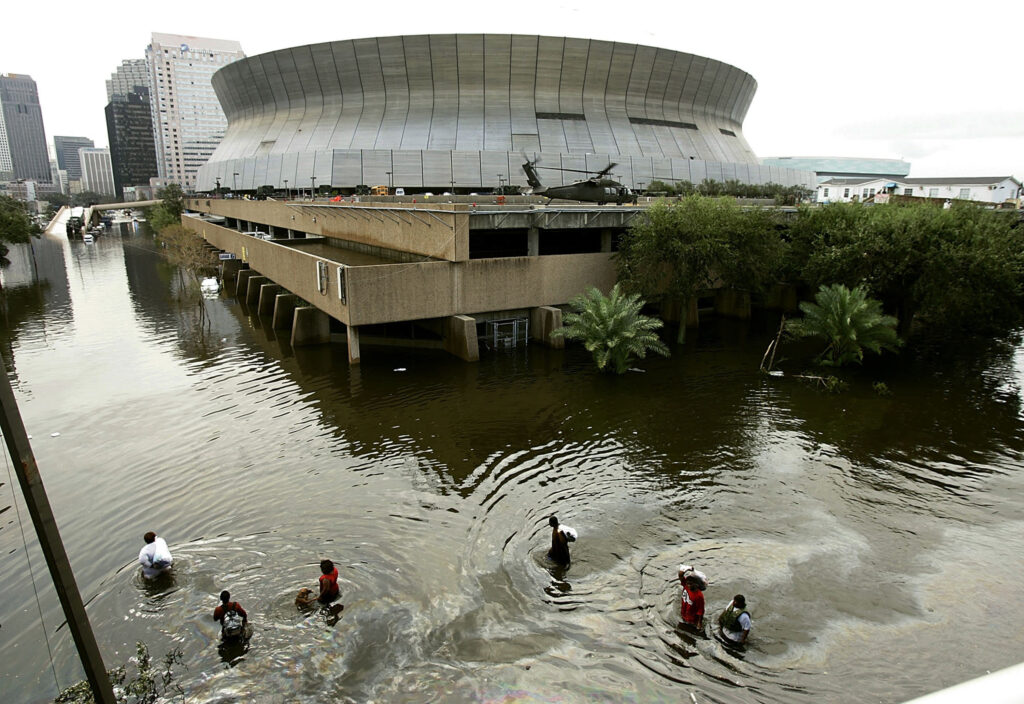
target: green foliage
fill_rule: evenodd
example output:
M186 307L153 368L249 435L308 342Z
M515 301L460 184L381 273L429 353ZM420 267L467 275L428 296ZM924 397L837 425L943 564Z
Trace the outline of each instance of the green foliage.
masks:
M170 225L180 225L181 215L184 211L184 199L181 187L176 184L170 184L163 189L158 194L163 201L146 209L146 218L154 232L159 232Z
M819 357L822 364L836 366L862 361L865 349L878 354L884 349L896 350L901 343L896 333L896 318L882 314L881 306L878 301L868 298L864 288L858 286L851 290L840 284L822 286L816 295L814 303L802 302L800 308L806 317L787 321L785 329L797 337L810 336L823 338L828 344Z
M595 287L589 288L585 295L577 296L571 303L574 310L565 315L563 327L553 332L551 336L582 341L600 370L623 374L628 370L630 362L634 357L645 358L648 350L669 357L669 350L654 332L663 326L661 320L640 314L643 304L639 296L622 294L617 283L607 298Z
M889 397L893 395L887 384L884 382L879 381L872 384L872 387L876 394L883 397Z
M790 229L791 243L785 270L792 278L816 286L837 281L851 287L862 283L901 321L901 333L907 335L918 315L932 328L944 331L980 331L1006 327L1019 322L1024 276L1024 228L1014 228L1013 214L989 211L969 206L945 209L930 203L896 203L869 207L856 204L836 204L802 211Z
M174 683L176 665L183 665L183 655L181 649L175 648L165 654L162 670L154 670L148 648L144 642L137 643L137 653L134 659L134 677L126 682L127 670L125 666L120 666L107 672L114 689L115 699L118 704L153 704L158 701L179 700L184 701L184 692L180 686ZM61 691L54 700L55 704L94 704L94 698L88 681L82 681Z
M617 260L619 278L628 289L648 299L687 301L699 291L717 284L758 291L774 279L782 254L782 243L775 230L776 215L764 209L743 210L730 199L692 195L674 203L660 202L648 208L643 217L638 218L621 240Z
M33 219L25 203L10 197L0 195L0 241L10 243L23 243L28 242L31 236L40 234L40 229Z

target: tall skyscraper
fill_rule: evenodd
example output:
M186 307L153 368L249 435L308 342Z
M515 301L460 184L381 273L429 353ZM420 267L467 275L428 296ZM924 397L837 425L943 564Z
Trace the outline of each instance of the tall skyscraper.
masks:
M211 84L211 76L220 68L244 57L240 44L235 41L153 33L151 43L145 51L149 70L155 146L160 177L179 184L186 190L194 189L197 169L205 163L223 138L227 122Z
M0 106L0 181L4 181L13 179L13 165L3 114L2 106Z
M149 93L148 86L136 86L125 94L113 94L105 110L116 197L123 198L124 186L149 185L149 178L158 176Z
M1 74L0 79L0 102L6 134L6 140L11 159L14 178L31 180L49 183L51 178L45 133L36 83L29 75Z
M79 159L81 164L82 174L81 182L83 190L105 195L114 195L115 189L111 164L110 151L105 148L80 148L79 153Z
M66 171L69 180L81 180L82 172L79 160L79 149L95 147L93 140L85 137L63 136L55 135L53 138L58 167Z
M112 101L115 95L126 95L132 92L136 92L136 87L144 87L148 90L150 86L149 72L146 59L125 59L106 82L108 102Z

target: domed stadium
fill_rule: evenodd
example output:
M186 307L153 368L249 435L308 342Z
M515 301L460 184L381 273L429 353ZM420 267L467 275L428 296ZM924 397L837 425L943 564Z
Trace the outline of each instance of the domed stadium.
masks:
M654 181L699 183L705 179L790 186L815 184L814 172L762 165L742 134L743 121L756 90L756 80L744 71L712 59L662 48L586 39L520 35L452 34L355 39L289 48L236 61L215 73L212 83L229 122L226 135L198 176L198 191L210 191L220 185L238 190L326 187L350 191L360 184L382 184L420 191L468 191L528 183L521 163L536 159L546 186L570 183L615 163L608 176L634 189Z

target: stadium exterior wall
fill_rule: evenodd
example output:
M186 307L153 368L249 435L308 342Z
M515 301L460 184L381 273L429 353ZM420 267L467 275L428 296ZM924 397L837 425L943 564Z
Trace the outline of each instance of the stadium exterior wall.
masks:
M349 40L284 49L234 62L214 74L213 85L229 122L226 136L199 174L197 190L212 190L218 177L222 186L248 190L264 185L295 188L328 185L345 188L360 184L380 184L436 190L490 188L502 181L525 186L521 154L539 158L541 166L597 171L614 161L613 177L631 186L654 179L700 181L705 178L790 185L815 183L814 173L761 165L742 134L742 123L757 86L752 76L734 67L705 57L652 47L584 39L518 35L407 35ZM582 176L571 172L543 171L542 178L551 184L570 183Z

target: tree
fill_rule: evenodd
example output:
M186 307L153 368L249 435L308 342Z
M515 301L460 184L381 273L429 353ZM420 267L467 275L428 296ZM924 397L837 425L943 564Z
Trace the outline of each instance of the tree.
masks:
M181 187L176 184L169 184L158 193L161 202L148 208L145 213L151 228L158 233L163 229L172 225L180 225L181 216L184 211L184 199Z
M25 203L8 196L0 196L0 264L7 265L6 256L9 250L5 243L15 244L28 242L32 236L38 236L41 231L39 227L33 220Z
M585 294L578 296L570 303L574 310L566 314L563 327L554 331L551 337L580 340L591 354L599 370L622 374L626 372L633 357L644 358L649 350L668 357L670 351L658 337L655 331L664 325L661 320L640 314L644 303L637 294L623 294L617 283L607 298L595 287L590 287Z
M1012 325L1020 320L1024 266L1024 231L1014 225L1012 214L987 211L970 205L947 210L930 203L896 203L884 205L840 204L801 210L796 221L791 224L787 268L793 278L815 287L836 281L851 287L863 283L872 295L880 299L885 310L895 313L900 321L900 335L907 337L916 319L923 319L933 330L946 332L987 330Z
M821 363L830 366L842 366L848 363L862 361L866 349L879 355L883 349L896 351L901 343L896 333L897 319L891 316L883 315L879 301L867 297L866 289L859 286L849 289L841 284L821 287L815 297L815 303L801 302L799 307L806 317L787 321L786 330L797 337L811 336L825 339L828 344L819 356Z
M617 255L618 276L628 291L637 293L648 300L674 301L681 304L682 312L678 343L685 340L686 312L690 301L701 290L721 284L757 291L774 278L781 255L781 242L775 230L775 215L761 209L743 210L731 199L690 195L675 203L660 202L649 208L622 237Z

